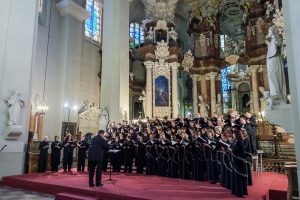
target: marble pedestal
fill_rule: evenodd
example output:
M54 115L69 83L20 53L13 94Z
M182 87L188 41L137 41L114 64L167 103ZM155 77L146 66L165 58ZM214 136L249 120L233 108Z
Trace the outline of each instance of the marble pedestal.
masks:
M8 126L6 131L5 132L5 139L10 140L16 140L21 136L22 132L22 126L20 125L10 125L12 126Z
M273 105L273 109L272 110L268 109L265 110L265 116L267 120L271 123L277 124L278 125L284 128L286 132L292 133L293 132L292 128L293 123L292 125L291 105L289 104L282 104L278 105Z

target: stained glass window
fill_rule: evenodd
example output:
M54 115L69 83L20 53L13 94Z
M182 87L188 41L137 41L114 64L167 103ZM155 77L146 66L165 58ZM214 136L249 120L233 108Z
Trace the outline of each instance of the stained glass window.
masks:
M102 12L103 10L101 4L96 0L86 0L86 7L87 11L91 14L89 18L85 20L85 36L95 42L99 43L101 42L102 24Z
M140 23L136 22L132 22L130 25L130 48L134 48L140 46L140 44L144 42L144 31Z
M38 3L38 10L39 14L41 14L43 10L43 4L44 4L43 0L39 0Z
M224 53L225 49L225 41L226 35L220 35L220 46Z
M221 70L222 86L222 91L223 107L223 111L226 112L227 112L227 105L229 101L231 92L230 89L231 91L231 84L229 79L228 78L228 74L232 72L232 67L226 67Z

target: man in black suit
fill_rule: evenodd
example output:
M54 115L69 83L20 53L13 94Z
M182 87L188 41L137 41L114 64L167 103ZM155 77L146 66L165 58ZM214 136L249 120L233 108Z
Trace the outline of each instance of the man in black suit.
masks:
M99 130L97 134L91 141L91 145L89 151L88 159L89 169L89 186L92 187L94 186L94 182L93 181L95 169L96 169L96 186L101 186L104 184L101 184L102 170L102 164L104 152L108 150L109 149L109 145L107 143L103 138L104 132L103 130Z

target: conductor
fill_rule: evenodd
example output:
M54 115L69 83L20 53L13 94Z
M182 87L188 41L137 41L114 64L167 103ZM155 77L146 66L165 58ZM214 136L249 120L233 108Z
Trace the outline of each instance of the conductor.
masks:
M96 187L103 186L103 184L101 184L102 170L102 164L104 151L106 151L109 149L109 145L107 143L103 138L104 132L103 130L99 130L97 134L94 138L92 138L88 156L89 174L89 186L92 187L94 186L93 177L94 179L94 173L96 169Z

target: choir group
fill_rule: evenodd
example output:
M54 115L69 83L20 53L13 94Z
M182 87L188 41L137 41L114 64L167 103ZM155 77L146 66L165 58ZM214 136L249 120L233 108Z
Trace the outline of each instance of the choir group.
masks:
M185 179L193 179L197 181L210 181L211 185L220 182L221 186L231 190L232 194L241 197L247 194L247 186L252 185L252 155L256 153L256 125L255 118L249 113L239 116L236 111L232 111L226 118L222 115L215 114L210 118L204 118L199 115L192 119L191 117L183 118L179 117L173 121L166 118L162 120L157 119L143 123L139 122L132 124L125 121L119 124L113 123L109 125L104 135L104 138L112 149L121 150L111 154L105 152L102 164L102 170L106 171L110 161L112 165L113 171L120 172L123 165L124 167L124 173L131 173L134 164L136 167L136 172L142 174ZM57 171L60 163L60 150L63 149L63 170L71 170L73 154L73 149L78 147L78 162L77 171L84 171L86 152L89 146L84 137L77 143L73 140L71 135L67 135L63 143L60 143L58 136L51 145L51 161L52 171ZM39 165L39 171L45 171L45 161L43 151L48 151L49 144L46 137L40 146L41 153Z

